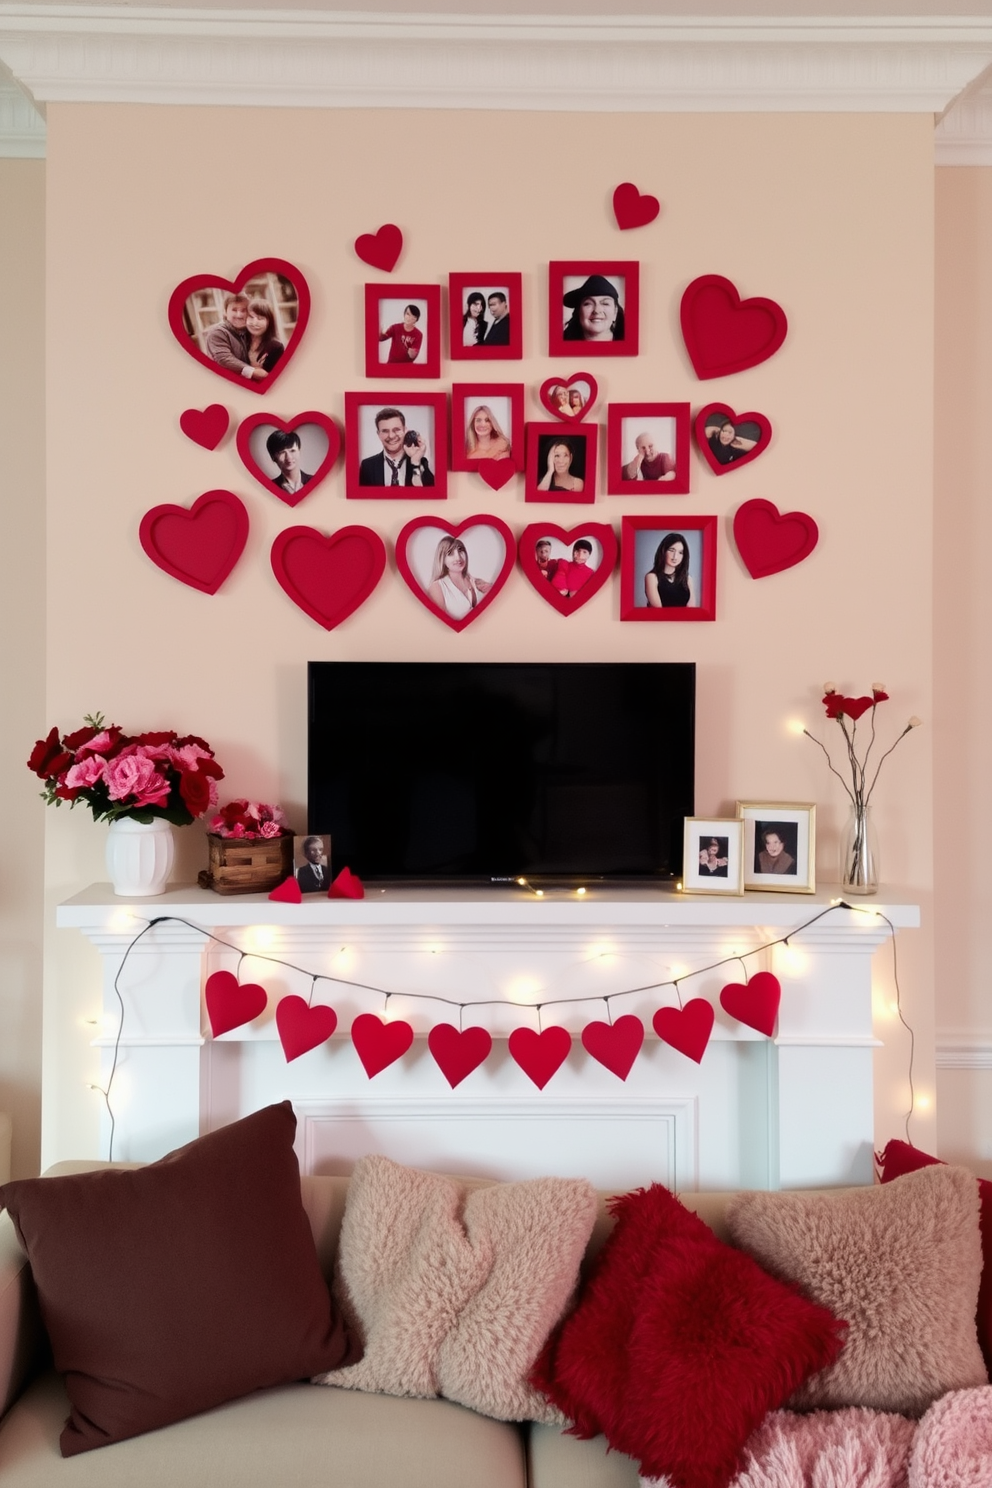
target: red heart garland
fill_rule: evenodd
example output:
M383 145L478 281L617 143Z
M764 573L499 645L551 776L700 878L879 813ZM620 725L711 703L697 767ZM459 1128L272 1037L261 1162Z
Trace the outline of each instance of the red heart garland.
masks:
M268 894L268 899L275 902L302 903L302 892L296 879L292 874Z
M147 557L157 566L172 577L207 594L214 594L234 568L246 544L249 528L247 509L237 496L225 490L212 490L201 495L190 508L168 504L158 506L145 513L139 526L139 541Z
M660 210L660 201L652 195L641 193L636 185L630 182L624 182L617 186L613 195L613 208L619 229L626 230L646 225L658 217Z
M477 473L490 488L497 491L503 488L518 473L511 459L489 460L479 461L475 468Z
M681 1008L663 1007L654 1014L653 1025L655 1032L661 1040L698 1064L702 1059L709 1041L715 1018L714 1009L708 1001L702 998L694 998Z
M366 1073L370 1079L404 1055L413 1043L414 1033L410 1024L402 1020L384 1022L374 1014L362 1014L355 1019L351 1028L351 1038Z
M614 1024L598 1021L588 1025L582 1030L581 1039L583 1046L589 1054L622 1080L626 1080L643 1044L644 1030L641 1020L633 1015L623 1015Z
M720 994L720 1002L725 1011L737 1021L769 1037L773 1036L781 997L781 986L777 977L773 973L761 971L753 975L747 984L732 983L725 986Z
M567 1030L560 1027L550 1027L539 1033L530 1028L519 1028L510 1033L508 1041L509 1053L518 1065L539 1088L543 1089L567 1058L571 1049L572 1039Z
M168 308L168 321L174 336L186 352L216 375L259 394L269 391L277 379L286 369L301 344L310 313L310 292L304 276L292 264L277 258L257 259L246 265L234 281L207 274L197 275L185 280L175 288L170 297ZM190 334L190 322L187 316L188 302L202 290L221 290L226 294L252 293L247 288L254 279L265 285L270 284L269 275L274 275L288 282L296 301L296 321L287 337L283 352L264 378L246 377L237 370L222 365L201 348L198 340ZM263 296L272 304L271 295L263 291Z
M205 998L212 1034L216 1038L255 1019L265 1010L268 999L265 989L257 984L240 984L235 976L227 970L211 973L205 984Z
M502 521L493 515L479 515L455 524L433 516L416 518L406 524L396 538L395 553L397 565L404 580L414 595L431 614L442 620L455 631L460 631L480 616L490 605L503 587L512 569L515 555L515 546L511 529ZM478 571L478 565L472 567L473 577L490 580L490 586L475 606L459 619L437 606L428 594L426 586L414 572L408 557L408 549L413 538L423 528L434 529L438 536L463 537L474 528L491 529L503 544L503 560L497 572ZM431 571L422 567L428 579ZM467 545L471 558L471 543Z
M767 359L777 351L786 337L788 324L784 311L775 301L759 297L742 300L734 284L723 276L711 274L698 277L683 292L680 311L682 334L690 359L698 377L703 380L735 373L754 366Z
M598 382L589 372L578 372L567 379L562 376L554 376L545 380L539 390L539 397L544 408L556 418L563 422L578 422L585 418L593 411L598 395ZM575 413L563 411L552 398L553 390L560 387L568 389L581 382L588 388L588 396L583 406Z
M341 434L333 419L318 411L307 411L285 422L273 414L255 414L241 421L237 431L236 443L239 456L252 476L288 506L294 507L312 493L333 467L341 451ZM265 427L284 433L297 432L307 426L314 427L327 438L327 451L310 475L310 479L295 492L288 493L268 474L260 467L252 451L251 437L256 428ZM313 446L313 436L310 436L309 447Z
M450 1085L452 1090L487 1059L492 1048L492 1039L488 1031L480 1027L471 1027L460 1031L451 1024L439 1024L431 1029L427 1041L430 1052Z
M382 537L365 526L348 526L326 535L311 527L300 526L284 529L273 541L270 558L272 569L282 589L296 605L326 630L333 629L360 607L376 587L385 569L386 551Z
M333 1009L323 1003L311 1007L302 996L291 994L281 998L276 1009L276 1025L286 1060L290 1062L317 1047L331 1037L337 1025L337 1015Z
M772 502L756 498L744 503L735 514L733 524L734 536L741 558L752 577L757 579L785 570L803 561L817 545L819 533L815 519L801 512L780 513Z
M395 266L403 246L403 234L395 224L388 223L381 226L376 233L361 234L355 241L354 248L357 256L365 263L384 272L391 272Z
M228 410L220 404L212 404L202 410L188 409L181 414L179 422L182 432L192 441L208 450L214 450L227 432L230 423Z
M712 403L703 407L695 417L694 430L697 446L712 471L719 476L738 469L752 461L765 451L770 441L772 431L771 424L765 415L754 411L736 413L728 404ZM706 425L713 420L715 415L721 415L735 426L750 424L757 425L759 436L753 448L745 451L733 451L735 458L725 463L721 462L710 446L705 434Z
M573 614L591 599L605 584L616 566L618 548L614 529L608 524L585 523L568 530L548 522L529 524L521 534L518 547L518 560L523 573L542 598L565 616ZM568 548L580 537L595 539L602 547L602 559L598 568L576 593L569 597L554 587L552 581L544 576L538 566L535 554L536 543L543 537L556 538Z
M363 899L365 895L364 885L359 877L351 872L350 868L344 866L330 885L328 891L328 897L333 899L342 898L357 900Z

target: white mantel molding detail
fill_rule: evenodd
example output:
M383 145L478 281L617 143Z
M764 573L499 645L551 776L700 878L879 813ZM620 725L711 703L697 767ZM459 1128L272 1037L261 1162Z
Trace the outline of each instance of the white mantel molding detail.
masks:
M46 132L44 120L23 90L13 81L0 75L0 158L45 158Z

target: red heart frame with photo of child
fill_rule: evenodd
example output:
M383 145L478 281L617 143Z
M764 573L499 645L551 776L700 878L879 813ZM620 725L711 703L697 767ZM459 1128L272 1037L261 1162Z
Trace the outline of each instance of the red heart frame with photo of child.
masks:
M248 263L233 282L211 274L196 275L182 281L172 292L168 306L168 319L171 330L184 351L216 375L256 393L265 393L270 389L292 359L300 344L309 319L311 303L310 291L305 278L295 266L279 258L261 258ZM203 351L191 335L185 321L185 307L190 297L201 290L220 289L226 294L241 294L248 283L259 274L272 272L288 281L296 292L298 310L296 324L280 358L267 376L261 379L250 378L221 365Z
M449 523L440 515L415 518L403 527L395 540L395 556L398 568L409 589L428 611L456 631L460 631L479 617L490 605L502 589L513 567L516 556L516 546L511 529L499 518L491 515L481 514L457 524ZM462 617L451 616L434 602L413 571L407 553L411 538L422 528L435 528L450 538L459 539L466 531L478 527L488 527L495 531L504 543L504 558L499 570L477 605Z
M521 533L518 546L518 562L525 576L541 597L561 614L567 616L573 614L598 593L615 569L618 555L618 544L614 529L609 524L581 523L568 530L550 522L530 523ZM598 541L602 549L602 562L578 592L570 597L554 587L552 580L543 575L537 563L535 553L536 543L543 538L556 538L569 548L578 538L590 538Z
M312 493L333 467L340 454L342 446L341 432L332 418L320 412L310 411L299 414L290 420L283 420L274 414L264 413L254 414L241 421L237 429L236 444L239 456L251 475L288 506L294 507ZM295 493L288 493L273 479L264 474L254 458L251 449L251 436L259 426L271 426L275 432L286 434L295 433L307 425L317 427L325 433L328 439L327 453L304 485Z
M730 406L722 403L711 403L702 408L696 416L693 427L697 447L711 470L717 475L722 475L742 467L754 460L768 448L772 433L772 425L765 415L755 411L750 411L737 414ZM735 433L743 425L756 425L759 431L759 437L751 449L743 451L724 463L715 455L705 435L705 429L708 422L715 420L716 416L721 416L724 424L728 422L735 427Z

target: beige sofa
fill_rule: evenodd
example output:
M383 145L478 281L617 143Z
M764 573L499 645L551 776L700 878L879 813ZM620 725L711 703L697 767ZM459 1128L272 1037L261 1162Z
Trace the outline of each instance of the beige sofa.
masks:
M606 1451L605 1441L580 1442L545 1424L520 1426L494 1421L448 1401L400 1398L298 1384L262 1391L172 1426L68 1459L59 1456L59 1437L69 1406L60 1380L45 1359L46 1341L35 1301L29 1267L7 1214L0 1214L0 1483L5 1488L126 1488L351 1488L637 1488L637 1466L627 1457ZM318 1176L302 1179L302 1195L325 1277L332 1274L348 1179ZM682 1200L725 1239L722 1216L729 1194L688 1194ZM598 1250L611 1226L603 1208L587 1252L587 1260ZM83 1172L105 1164L61 1163L51 1173Z

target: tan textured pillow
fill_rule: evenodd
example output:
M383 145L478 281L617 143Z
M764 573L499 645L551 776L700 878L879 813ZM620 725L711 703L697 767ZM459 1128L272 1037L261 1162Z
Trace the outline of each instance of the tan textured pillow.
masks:
M811 1297L850 1324L845 1346L836 1364L812 1377L788 1403L797 1409L857 1406L917 1415L946 1391L986 1384L988 1379L976 1337L975 1311L982 1264L977 1180L961 1167L927 1167L885 1186L817 1194L745 1193L731 1199L726 1216L732 1240L778 1278L798 1283Z
M443 1396L499 1420L562 1421L562 1417L526 1381L546 1338L569 1302L597 1212L596 1193L585 1180L550 1178L473 1189L459 1180L402 1167L381 1156L362 1158L352 1176L341 1234L335 1290L365 1346L361 1362L317 1376L316 1382L360 1390L421 1397Z

